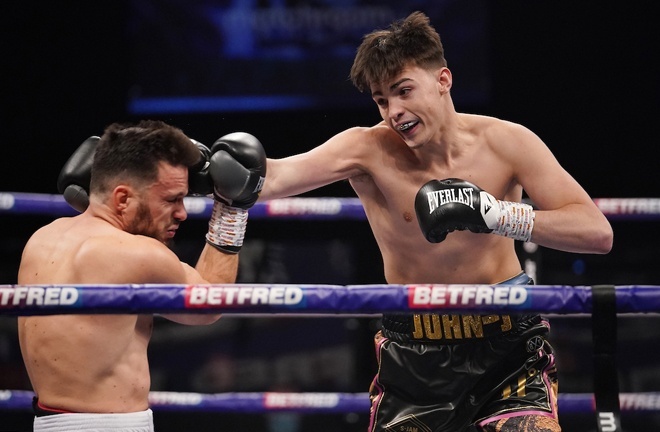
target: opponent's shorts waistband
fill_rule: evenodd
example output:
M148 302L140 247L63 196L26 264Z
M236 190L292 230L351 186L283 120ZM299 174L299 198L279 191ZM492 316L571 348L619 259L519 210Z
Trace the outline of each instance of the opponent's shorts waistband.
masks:
M433 313L415 314L396 313L392 314L384 314L382 318L382 332L385 337L402 342L413 342L443 344L450 344L472 342L528 328L541 322L541 317L537 315L481 315L439 314ZM534 283L532 279L522 271L519 275L498 284L507 285L530 285Z
M41 417L45 416L61 414L71 413L73 412L65 410L49 407L41 403L38 399L38 397L33 397L32 404L33 411L36 417Z
M110 414L64 413L57 415L52 415L41 417L35 417L32 429L36 432L62 432L83 431L124 432L128 431L135 432L154 432L153 417L151 409L139 412Z

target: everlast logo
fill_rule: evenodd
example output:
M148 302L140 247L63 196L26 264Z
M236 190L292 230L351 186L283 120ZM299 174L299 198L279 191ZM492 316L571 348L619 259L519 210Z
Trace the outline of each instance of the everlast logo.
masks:
M439 207L451 203L457 203L466 205L474 210L473 197L474 188L469 187L464 188L448 189L443 189L435 191L427 192L427 198L429 206L429 213L431 213Z
M490 336L511 330L512 324L510 315L464 315L415 314L413 317L413 328L412 337L417 340L436 341L444 339L446 341L459 341L464 339L479 338Z

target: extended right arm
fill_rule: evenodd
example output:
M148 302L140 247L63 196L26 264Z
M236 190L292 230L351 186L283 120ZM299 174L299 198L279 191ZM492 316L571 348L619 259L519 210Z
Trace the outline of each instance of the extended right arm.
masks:
M307 152L279 159L267 159L267 165L268 175L259 199L261 201L292 196L316 189L334 182L346 179L363 173L363 153L368 146L368 142L371 138L370 128L360 128L356 127L344 131L334 136L321 145Z

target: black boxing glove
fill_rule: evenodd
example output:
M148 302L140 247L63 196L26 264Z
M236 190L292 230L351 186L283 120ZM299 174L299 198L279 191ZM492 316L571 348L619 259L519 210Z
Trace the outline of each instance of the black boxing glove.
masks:
M209 173L210 160L210 149L202 143L192 139L191 140L198 148L200 152L200 159L196 164L188 168L189 196L210 196L214 191L213 182Z
M534 211L530 205L521 203L498 200L472 183L459 179L451 178L443 180L431 180L421 187L415 198L415 210L420 227L425 237L429 242L438 243L444 240L449 232L456 230L467 230L477 233L492 233L522 241L530 241L534 223Z
M234 207L245 209L252 207L257 200L262 189L266 174L266 155L262 145L258 139L251 134L240 132L236 132L224 136L218 139L211 148L211 152L209 172L213 180L215 196L219 199Z
M89 206L89 194L94 153L101 137L91 136L80 145L64 165L59 175L57 185L58 191L62 194L69 205L82 213ZM200 161L189 169L189 195L197 195L206 196L213 193L213 184L208 169L209 165L210 149L198 141L190 139L200 149Z
M89 194L93 157L100 137L96 136L91 136L84 141L75 151L70 157L62 168L58 177L57 186L59 193L63 194L65 200L71 207L83 213L89 204Z
M247 224L248 209L252 207L258 198L264 183L266 172L266 155L262 145L257 138L247 133L237 132L222 137L216 141L212 147L208 171L213 182L214 203L211 217L209 221L209 228L206 238L207 242L223 252L232 253L238 253L242 246Z

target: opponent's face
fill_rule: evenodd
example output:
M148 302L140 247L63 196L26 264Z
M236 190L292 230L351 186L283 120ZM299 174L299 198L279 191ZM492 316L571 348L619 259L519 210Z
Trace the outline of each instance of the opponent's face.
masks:
M134 234L140 234L154 238L166 244L171 242L181 222L188 217L183 202L188 190L188 171L186 167L176 166L161 162L157 181L145 188L142 194L130 224L126 230Z
M440 101L443 94L447 93L448 88L444 86L441 78L444 70L448 73L448 69L444 68L435 71L431 71L415 66L410 66L405 68L397 75L390 80L380 83L371 85L372 98L376 103L382 118L406 143L411 148L419 148L431 139L438 129L437 123L441 118Z

